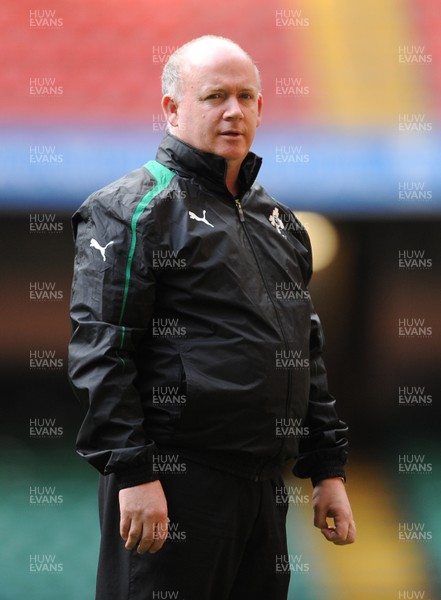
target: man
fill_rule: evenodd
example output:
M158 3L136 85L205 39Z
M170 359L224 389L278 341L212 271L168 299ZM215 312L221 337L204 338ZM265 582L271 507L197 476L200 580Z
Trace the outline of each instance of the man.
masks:
M250 57L231 40L206 35L183 46L172 55L163 71L163 108L169 127L155 160L92 195L73 217L77 248L72 295L73 334L70 347L70 379L88 411L77 439L78 452L100 471L100 515L102 535L97 587L98 600L143 600L172 597L188 600L280 600L286 598L290 568L277 568L282 556L288 560L285 529L286 506L277 505L275 488L282 486L279 469L288 459L296 457L295 475L312 478L314 522L328 540L340 545L354 542L355 527L345 489L346 425L338 419L321 357L322 332L306 288L311 275L311 254L308 236L289 210L269 196L255 181L262 160L249 151L263 111L259 75ZM280 299L275 292L280 285L300 291L300 300Z

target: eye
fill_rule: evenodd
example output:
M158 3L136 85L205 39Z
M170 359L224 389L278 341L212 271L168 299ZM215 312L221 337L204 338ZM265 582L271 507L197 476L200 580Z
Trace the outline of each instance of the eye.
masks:
M210 94L205 98L208 100L216 100L222 98L222 94L219 92L215 92Z

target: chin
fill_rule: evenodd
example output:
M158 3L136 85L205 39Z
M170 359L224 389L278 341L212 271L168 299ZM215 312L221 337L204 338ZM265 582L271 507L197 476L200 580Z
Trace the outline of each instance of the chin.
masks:
M249 148L242 147L241 149L237 148L233 149L231 148L223 149L219 149L218 154L227 160L238 161L242 161L248 153Z
M239 158L248 154L249 145L245 141L244 139L238 139L236 140L221 140L221 143L217 145L220 154L226 158Z

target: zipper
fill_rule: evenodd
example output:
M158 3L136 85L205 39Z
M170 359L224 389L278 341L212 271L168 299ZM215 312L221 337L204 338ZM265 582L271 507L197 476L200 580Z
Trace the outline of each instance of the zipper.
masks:
M235 203L239 218L251 249L262 280L266 291L271 303L272 303L283 342L285 350L289 350L287 340L284 333L279 313L276 305L269 290L267 281L265 277L260 264L249 233L246 224L243 210L241 204L240 199L236 198ZM290 394L292 383L292 373L289 369L287 397L285 404L285 416L287 419L288 413L288 407ZM276 456L280 455L285 444L285 438L282 438L281 445L278 453Z
M239 199L235 199L235 202L239 217L240 222L244 223L245 222L243 210Z

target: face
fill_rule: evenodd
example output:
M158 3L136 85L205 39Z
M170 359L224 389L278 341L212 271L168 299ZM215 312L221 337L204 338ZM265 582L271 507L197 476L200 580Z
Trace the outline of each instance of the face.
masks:
M220 47L203 51L199 48L197 57L192 55L183 68L183 80L180 100L176 101L167 96L163 97L163 107L170 125L171 133L188 143L201 150L222 156L231 164L240 164L250 149L256 130L261 121L262 98L258 90L257 76L254 66L247 57L234 48Z

